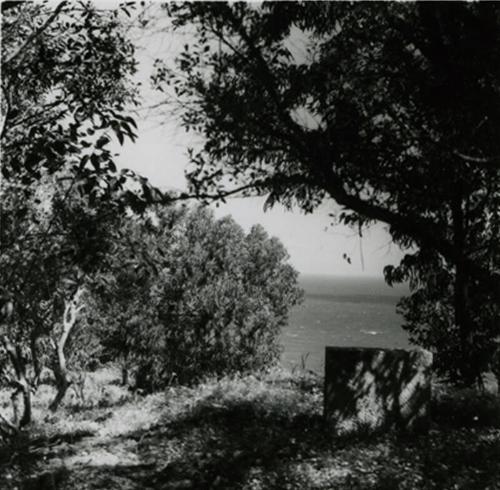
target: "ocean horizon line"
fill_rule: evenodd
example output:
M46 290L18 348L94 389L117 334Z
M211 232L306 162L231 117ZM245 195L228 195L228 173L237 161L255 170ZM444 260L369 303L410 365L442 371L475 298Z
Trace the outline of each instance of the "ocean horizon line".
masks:
M306 272L302 272L298 271L299 273L299 277L305 277L303 276L312 277L323 277L327 278L346 279L376 279L381 280L385 282L384 276L374 275L357 275L335 274L326 273Z

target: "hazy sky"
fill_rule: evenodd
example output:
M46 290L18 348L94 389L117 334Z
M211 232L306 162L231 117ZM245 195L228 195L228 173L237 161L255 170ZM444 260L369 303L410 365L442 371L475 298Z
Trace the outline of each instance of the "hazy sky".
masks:
M292 264L302 273L360 276L381 276L384 265L397 263L401 257L401 253L395 245L391 245L390 237L381 223L364 232L362 239L352 230L342 226L331 226L331 218L327 215L335 209L334 202L326 202L312 214L305 215L298 210L288 211L279 206L263 212L263 198L235 198L218 207L213 206L217 216L232 215L235 220L247 230L255 223L261 223L270 235L276 236L284 243L290 255ZM159 125L157 118L151 120L151 114L140 113L138 139L135 144L128 142L119 149L120 155L117 161L120 166L132 169L149 178L153 185L163 188L185 189L184 169L188 163L187 149L195 136L188 136L166 109ZM185 37L163 32L147 36L141 35L137 42L138 59L140 63L137 78L143 84L143 103L147 107L158 101L158 96L149 90L149 77L155 57L172 61L180 45L187 41ZM343 257L344 253L351 257L351 265Z
M398 248L392 244L384 226L378 223L364 233L361 239L352 229L342 226L331 226L332 219L328 216L335 208L333 201L325 202L315 213L306 215L298 210L288 211L279 206L265 212L263 210L264 198L233 198L218 207L213 206L216 216L232 215L237 222L247 230L255 223L261 223L270 235L276 236L284 243L291 257L291 263L302 273L363 276L381 276L384 265L398 263L401 253ZM161 188L185 188L184 168L187 164L186 146L190 141L179 131L172 131L172 127L149 128L144 124L139 124L139 138L135 144L127 143L121 148L118 162L121 166L132 169L149 178L152 183ZM344 252L351 257L351 265L343 257ZM364 271L361 263L364 258Z

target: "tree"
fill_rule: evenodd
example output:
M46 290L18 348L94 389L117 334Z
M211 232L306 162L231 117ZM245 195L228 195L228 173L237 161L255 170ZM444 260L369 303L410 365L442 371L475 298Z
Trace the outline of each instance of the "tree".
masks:
M71 168L79 170L79 185L96 186L95 181L113 173L115 169L110 151L106 149L110 139L109 130L122 142L127 137L134 138L135 120L123 114L127 105L135 104L136 90L129 77L136 71L132 45L125 37L118 10L101 10L86 2L71 3L62 1L54 7L44 3L22 2L7 2L7 7L2 6L2 110L1 141L3 150L2 173L4 179L17 179L25 184L38 179L44 169L54 172L71 164Z
M309 213L326 198L332 198L342 209L337 215L340 222L361 226L377 220L388 224L393 240L420 260L435 254L442 267L452 272L452 307L459 340L458 353L462 378L471 380L478 374L470 354L475 332L483 329L481 317L470 314L484 302L492 305L497 319L500 296L498 237L500 182L500 106L495 101L499 86L500 10L496 4L357 4L321 2L271 3L260 4L192 3L167 5L174 27L195 32L177 58L175 69L159 62L152 81L175 98L184 128L202 134L205 143L191 152L191 167L188 173L192 193L204 199L222 198L237 193L267 195L267 206L279 202L289 206L297 204ZM425 286L425 278L415 269L412 274Z
M123 384L129 384L129 373L145 359L149 360L155 348L153 333L157 323L156 303L152 296L160 275L168 262L167 258L175 240L178 238L178 226L185 213L184 208L172 208L162 209L160 222L156 223L156 213L137 216L128 216L117 229L118 235L116 246L110 265L94 292L95 307L92 322L98 325L99 339L102 346L102 360L115 362L121 367Z
M35 384L40 370L38 350L43 340L54 334L53 365L62 397L67 385L64 351L77 317L62 315L80 309L74 302L94 265L98 265L108 240L100 241L101 225L112 215L123 213L128 206L143 209L151 191L146 179L138 180L140 190L133 192L125 185L136 175L127 171L117 172L109 145L113 135L122 143L126 137L134 139L135 122L126 112L136 101L136 88L130 79L135 67L133 46L126 38L120 14L127 9L125 5L117 9L101 9L89 2L70 3L63 1L57 4L25 2L2 2L1 142L2 146L2 236L1 247L2 285L15 307L8 324L1 325L4 349L11 353L11 372L15 373L16 393L24 393L25 415L21 424L29 423L29 383L27 367L33 367ZM101 212L105 207L108 218L103 219ZM46 195L40 195L40 189L47 190Z
M111 357L126 355L127 367L134 371L136 386L148 390L158 389L172 383L190 383L207 376L263 368L275 362L280 354L279 334L286 323L289 309L302 298L297 285L297 273L287 262L288 256L282 244L276 238L269 238L260 226L255 227L247 234L229 217L218 220L205 208L188 209L169 207L156 209L152 217L133 223L128 229L129 251L120 253L119 269L103 302L101 320L109 326L104 333L104 344Z
M388 281L410 280L411 296L402 298L396 307L405 320L403 328L409 332L411 341L434 352L434 368L440 374L455 382L462 381L463 360L459 355L461 348L461 333L456 322L456 313L454 307L455 274L453 269L444 265L436 253L424 255L421 251L404 257L399 266L386 268L386 277ZM483 386L481 374L492 371L499 380L498 350L498 304L492 303L487 294L477 286L470 294L467 314L475 322L469 347L468 358L474 367L475 379L479 386Z
M7 186L1 191L2 201L1 217L2 223L1 237L3 248L0 257L0 265L2 272L2 288L12 295L15 308L8 325L3 326L2 337L4 350L8 353L11 360L10 379L9 383L18 390L14 394L24 395L24 410L27 415L30 409L29 395L32 388L37 386L43 366L51 368L54 374L58 393L50 408L56 410L72 381L72 376L66 362L66 358L76 326L81 317L85 293L90 293L95 284L95 275L106 266L107 258L113 253L116 225L121 216L116 210L116 203L105 196L100 200L83 197L66 184L56 175L38 183L31 200L26 200L26 192L17 192L16 187ZM22 420L22 425L28 424L30 416L26 415ZM46 232L50 223L50 233Z
M279 359L280 350L279 337L282 328L286 323L289 309L300 300L300 292L297 286L297 272L287 263L288 255L282 244L276 238L270 239L261 227L254 227L247 236L230 217L214 220L213 215L203 208L199 208L188 215L183 226L184 230L176 247L168 273L163 276L158 288L159 309L158 316L164 330L163 367L168 377L174 372L179 382L189 382L210 374L219 375L234 372L258 369L271 365Z
M130 3L121 4L116 8L100 8L91 2L73 2L61 1L56 5L46 2L3 2L2 7L2 46L1 107L2 183L18 186L19 191L29 193L33 188L31 184L60 171L59 177L70 183L70 188L92 199L101 199L104 195L116 197L117 193L121 195L120 210L130 207L141 212L159 194L146 179L129 170L117 171L109 145L114 137L122 144L126 138L135 140L136 121L129 114L138 103L137 85L132 78L136 70L133 44L127 37L127 26L124 22L124 15L130 15Z

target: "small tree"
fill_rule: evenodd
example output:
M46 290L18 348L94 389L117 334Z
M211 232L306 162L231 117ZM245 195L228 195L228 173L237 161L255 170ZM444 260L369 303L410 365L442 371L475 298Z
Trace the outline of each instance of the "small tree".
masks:
M102 348L102 360L116 362L121 366L123 384L127 384L129 372L139 363L141 357L150 358L150 349L151 333L154 329L157 316L155 304L152 299L152 292L167 261L168 251L175 236L173 229L182 215L182 210L170 208L163 211L161 225L154 225L150 215L130 216L123 221L118 229L115 252L111 258L110 266L94 289L94 299L96 308L91 318L96 325Z
M126 354L136 373L136 384L143 389L153 390L172 382L189 383L208 375L219 375L232 372L263 368L275 362L280 354L279 335L286 322L289 309L301 299L301 292L297 286L297 273L287 262L288 256L282 244L276 239L268 237L263 228L256 226L247 234L230 218L216 220L211 212L202 207L189 211L172 208L158 208L153 218L134 225L137 231L128 235L137 234L142 237L142 246L135 242L131 247L135 250L134 259L126 266L122 265L113 285L116 304L110 308L111 315L123 305L122 311L112 323L114 329L105 333L107 349ZM108 322L108 316L103 312L102 322ZM147 270L147 278L142 274Z
M99 197L83 197L59 176L55 175L38 184L30 193L18 193L15 186L5 186L2 190L2 253L0 257L3 289L10 292L15 307L10 319L3 327L4 346L12 362L8 370L18 389L24 393L25 411L29 412L29 390L38 385L42 368L49 367L54 373L58 392L51 408L55 411L72 380L66 359L84 302L83 291L94 286L96 274L107 267L107 259L113 251L116 223L120 221L119 205L106 195ZM27 416L22 419L23 424L30 422ZM26 199L27 194L32 196L31 200Z
M280 355L279 335L286 322L289 308L300 300L300 292L297 286L297 274L287 262L288 256L282 244L277 239L270 239L260 227L254 228L248 235L229 217L215 221L212 213L202 207L188 214L182 226L183 232L173 251L173 259L168 271L161 276L156 292L162 343L159 352L164 380L175 375L179 382L190 382L206 375L219 375L232 372L263 368L275 362Z
M64 301L64 311L62 317L62 327L56 338L51 339L55 353L52 366L55 378L57 392L55 397L49 406L50 410L55 411L59 406L73 380L72 380L67 366L65 349L67 346L68 341L78 319L78 315L84 306L81 302L81 297L83 290L80 286L71 298Z
M125 182L136 175L127 171L117 171L108 145L114 135L121 143L126 137L134 139L135 121L124 111L134 103L136 91L131 79L135 66L132 43L126 39L121 13L127 6L108 9L97 8L91 3L62 1L57 4L26 2L2 2L2 33L1 118L2 171L1 282L15 307L8 323L2 325L4 344L12 361L6 369L17 381L17 394L23 377L32 379L28 384L36 385L42 365L41 357L47 357L49 348L47 338L59 331L65 337L65 301L70 301L92 272L93 264L99 264L106 241L100 235L103 218L98 209L106 208L106 213L116 216L128 206L143 209L152 193L145 178L140 181L140 189L134 193L124 187ZM29 388L23 388L26 416L21 418L22 424L29 423ZM56 370L60 357L55 349L52 353ZM40 195L40 189L48 190L46 195Z

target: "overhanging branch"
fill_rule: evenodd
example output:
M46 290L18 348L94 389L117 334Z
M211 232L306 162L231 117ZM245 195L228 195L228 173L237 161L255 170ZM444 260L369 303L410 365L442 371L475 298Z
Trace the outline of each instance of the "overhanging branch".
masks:
M46 30L49 26L56 18L60 13L64 7L67 3L67 1L63 1L59 3L52 13L42 25L32 33L20 47L9 57L4 61L4 66L11 64L15 60L20 57L24 56L24 52L27 47Z

